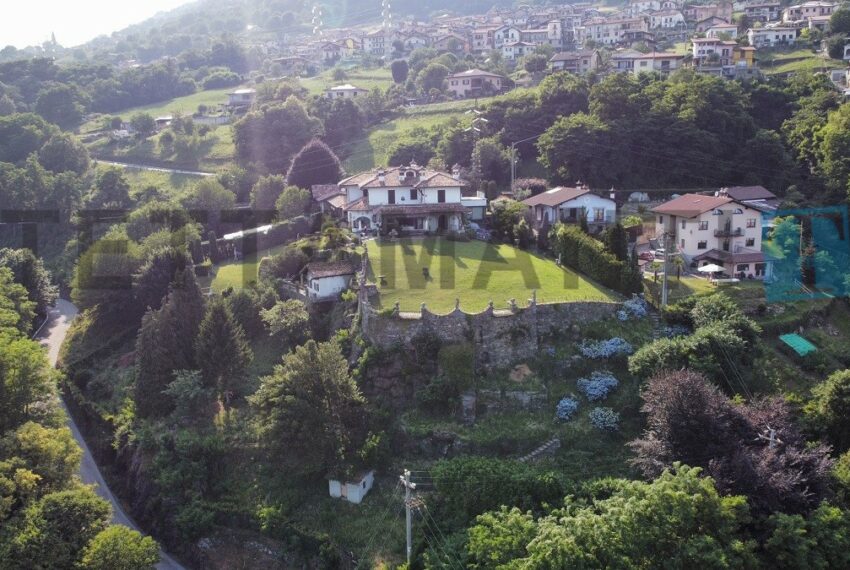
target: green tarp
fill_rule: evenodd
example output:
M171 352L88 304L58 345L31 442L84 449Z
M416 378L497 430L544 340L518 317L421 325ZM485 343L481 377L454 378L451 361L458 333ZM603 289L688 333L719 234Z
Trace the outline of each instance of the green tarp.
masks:
M793 349L798 355L803 356L813 352L817 351L817 347L808 340L797 334L787 334L779 336L780 340Z

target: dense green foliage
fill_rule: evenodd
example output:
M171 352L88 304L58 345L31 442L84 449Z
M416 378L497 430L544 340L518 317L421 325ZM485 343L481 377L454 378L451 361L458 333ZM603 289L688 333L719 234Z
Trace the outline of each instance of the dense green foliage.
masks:
M607 251L603 243L588 235L576 226L558 224L550 231L550 239L552 251L561 258L561 262L580 271L605 286L626 294L636 293L641 290L642 284L636 265L628 260L620 260L614 253Z

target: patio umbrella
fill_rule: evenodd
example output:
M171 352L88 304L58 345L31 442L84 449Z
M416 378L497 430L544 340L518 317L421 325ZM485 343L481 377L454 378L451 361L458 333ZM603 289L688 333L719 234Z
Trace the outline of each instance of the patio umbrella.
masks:
M704 273L715 273L724 271L724 268L715 264L709 264L698 268L698 271Z

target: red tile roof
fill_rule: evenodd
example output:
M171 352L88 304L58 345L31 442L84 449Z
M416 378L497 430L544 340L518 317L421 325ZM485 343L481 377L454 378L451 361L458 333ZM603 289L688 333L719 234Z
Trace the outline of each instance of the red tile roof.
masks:
M313 185L311 188L311 192L313 199L317 202L323 201L342 193L342 191L337 184L323 184L319 185Z
M681 217L690 218L698 216L701 214L733 201L730 197L707 196L696 194L684 194L652 209L655 213L672 215Z

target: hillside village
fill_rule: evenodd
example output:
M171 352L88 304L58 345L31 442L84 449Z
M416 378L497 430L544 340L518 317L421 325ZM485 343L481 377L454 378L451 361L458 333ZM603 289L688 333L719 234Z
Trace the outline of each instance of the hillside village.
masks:
M820 0L683 3L675 0L446 6L384 0L371 6L274 0L201 0L71 49L56 42L0 52L0 569L307 569L850 568L850 99L850 5Z

